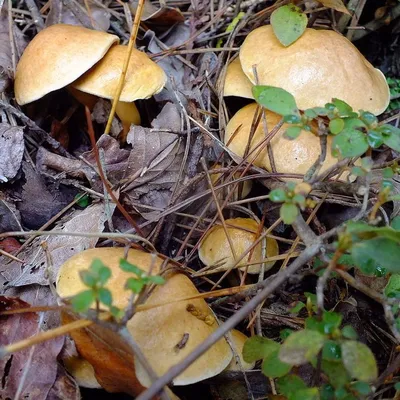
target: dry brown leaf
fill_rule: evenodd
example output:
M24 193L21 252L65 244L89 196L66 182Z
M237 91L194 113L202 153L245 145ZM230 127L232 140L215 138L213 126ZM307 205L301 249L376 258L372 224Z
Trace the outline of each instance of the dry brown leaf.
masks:
M343 0L317 0L324 6L346 14L351 15L350 13L342 1Z
M0 197L0 232L15 231L22 231L23 229L20 222L21 221L21 217L19 212L16 208L14 204L1 196Z
M64 341L63 337L56 338L7 356L0 359L0 372L2 385L0 387L0 399L8 399L46 400L51 389L56 381L57 373L57 357L61 350ZM41 331L42 319L35 313L24 313L0 317L1 330L0 331L0 345L3 346L31 337ZM17 298L0 296L0 311L11 310L29 307L29 304Z
M6 123L0 123L0 181L6 182L16 176L20 168L24 151L24 146L23 129L20 127L14 127Z
M0 93L4 92L14 78L12 49L10 41L9 26L7 6L7 1L0 10ZM12 22L13 37L15 52L15 63L17 63L21 54L27 45L27 42L22 32Z
M55 24L61 23L81 26L82 25L89 27L93 27L94 29L106 31L110 28L110 14L104 6L104 8L94 4L90 1L85 2L88 4L89 10L87 9L84 1L75 2L75 4L64 2L61 0L51 0L51 8L46 20L46 27Z
M144 8L141 20L150 22L155 24L159 26L166 25L166 26L173 25L177 23L184 22L184 17L179 9L166 6L158 7L148 1L144 3ZM129 3L132 10L133 14L135 14L138 6L138 0L134 0Z
M40 237L34 240L31 245L17 256L26 262L21 269L20 263L14 261L9 264L4 263L0 264L0 272L9 283L8 286L22 286L31 284L48 285L48 279L46 275L46 255L40 244L46 240L49 253L52 261L51 272L53 282L59 269L64 262L74 255L86 249L95 247L98 240L97 236L91 237L82 237L64 235L56 236ZM104 205L100 203L89 206L83 210L77 210L65 217L66 222L55 227L54 230L69 233L95 234L103 231L107 218ZM110 213L113 213L115 206L110 204Z
M67 374L64 368L58 365L57 377L55 382L53 386L49 392L48 396L46 400L81 400L81 396L79 387L72 377Z

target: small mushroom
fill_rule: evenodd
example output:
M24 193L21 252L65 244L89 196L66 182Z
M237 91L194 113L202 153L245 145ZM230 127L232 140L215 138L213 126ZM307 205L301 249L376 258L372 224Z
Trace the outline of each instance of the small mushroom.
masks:
M224 96L234 96L252 99L254 99L252 92L252 83L243 72L239 57L238 57L231 62L230 62L227 68L225 77L224 86Z
M133 48L120 99L116 112L123 124L125 133L129 130L131 123L137 124L140 123L140 116L134 103L135 100L143 99L147 99L161 91L166 83L166 75L164 71L143 52ZM85 93L112 100L114 97L124 65L128 50L127 46L118 45L112 47L104 57L92 68L84 74L76 81L71 84L73 88Z
M283 124L273 138L270 143L274 159L276 172L286 174L297 174L304 175L319 157L321 152L320 139L311 132L306 131L302 131L298 138L294 140L289 140L284 137L285 130L291 125ZM226 128L224 141L228 144L228 148L241 158L244 157L249 139L253 121L257 108L257 104L253 103L244 107L237 112L229 122ZM258 149L248 157L248 161L252 162L255 165L271 171L271 165L266 146L258 153ZM263 125L261 122L257 127L252 138L251 144L249 148L249 152L256 148L259 148L265 139ZM327 136L327 149L326 158L320 171L320 173L337 163L339 160L331 155L332 136ZM267 110L266 115L267 125L269 130L273 129L281 119L280 116ZM255 154L258 154L257 158L254 159ZM342 174L342 178L346 175Z
M26 48L20 59L16 69L15 84L15 95L18 105L28 104L41 98L49 93L67 86L87 71L105 55L111 46L119 42L119 38L114 35L73 25L57 24L40 31L33 39Z
M145 302L145 306L158 305L156 307L136 313L127 325L130 332L158 376L164 374L167 370L181 361L195 348L217 329L218 325L211 310L204 299L176 301L180 298L196 297L199 293L189 278L168 268L170 272L165 275L166 283L155 288ZM119 262L124 256L124 248L97 248L83 251L74 256L61 266L57 279L57 293L65 299L86 289L78 273L88 268L94 259L99 259L112 270L112 276L105 286L111 291L113 298L113 305L122 308L127 306L131 293L124 288L125 282L132 274L122 271L119 267ZM124 385L134 380L139 383L130 384L130 392L139 391L141 386L148 387L150 383L146 371L135 358L135 369L118 360L116 353L114 357L100 354L93 341L79 331L73 331L71 335L80 354L88 360L93 366L100 384L104 382L111 386L119 377L114 371L124 371ZM225 340L221 339L173 381L174 385L185 385L197 382L213 376L225 369L232 359L231 349ZM130 249L127 253L127 261L137 266L148 273L159 274L163 263L163 259L140 250ZM111 384L109 376L113 376Z
M288 91L295 97L297 104L300 109L322 106L336 98L345 101L357 111L361 109L378 115L385 111L390 101L390 94L388 85L382 72L372 66L351 42L339 33L331 30L319 30L307 28L302 36L295 42L287 47L283 46L276 37L270 24L258 28L251 32L246 38L240 49L240 63L245 76L255 85L254 67L257 72L258 84L280 87ZM248 84L242 75L242 81L236 83L236 88L243 87L241 96L248 97ZM237 64L231 65L231 71L238 70ZM240 77L240 73L236 72L236 76ZM227 73L227 80L231 76ZM227 81L229 89L231 84Z
M241 270L245 271L248 264L247 271L250 274L259 274L261 266L263 247L263 241L261 241L251 250L249 250L257 239L258 226L257 222L249 218L236 218L225 220L228 233L237 258L248 251L247 255L238 263ZM215 224L201 241L198 252L200 260L207 266L212 266L218 264L218 266L227 269L236 264L234 256L231 249L229 241L225 233L223 226ZM272 257L279 254L279 249L276 239L266 237L266 257ZM275 261L265 263L265 271L271 269L275 263Z

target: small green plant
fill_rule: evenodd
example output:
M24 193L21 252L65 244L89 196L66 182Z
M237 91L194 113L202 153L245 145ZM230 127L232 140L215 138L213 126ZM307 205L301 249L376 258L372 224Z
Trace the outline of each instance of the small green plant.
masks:
M277 378L278 391L289 400L312 400L316 399L327 400L333 399L344 400L355 400L371 393L370 383L377 378L378 373L376 361L370 349L365 345L357 340L357 334L351 326L347 325L342 327L342 316L334 312L324 311L321 316L311 316L306 319L304 329L294 332L285 332L283 343L281 344L267 338L256 336L249 338L243 347L243 356L246 362L262 361L262 370L265 375L271 378ZM309 364L323 372L325 378L323 384L316 387L309 387L295 372L295 368L305 364Z
M115 318L120 318L124 315L124 311L113 305L112 293L106 287L112 275L111 269L103 264L102 260L96 259L92 261L88 270L80 271L80 277L82 281L88 289L79 293L72 297L71 302L72 307L75 312L86 312L95 304L98 311L100 304L106 306ZM164 277L154 275L147 275L143 270L121 258L119 266L124 271L135 275L127 279L125 283L125 289L129 289L133 294L138 294L143 290L145 286L151 284L160 285L165 283Z

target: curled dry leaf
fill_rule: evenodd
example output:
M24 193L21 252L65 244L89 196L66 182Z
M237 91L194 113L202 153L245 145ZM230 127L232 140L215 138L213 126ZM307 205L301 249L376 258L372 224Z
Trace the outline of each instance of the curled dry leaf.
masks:
M27 42L22 32L15 26L14 22L12 22L12 30L14 46L14 53L12 50L12 44L10 41L8 14L6 3L0 10L0 93L4 92L14 78L14 60L16 65L20 56L27 45ZM13 61L13 52L15 58Z
M46 240L48 251L51 257L52 265L50 271L52 281L54 281L60 267L64 262L75 254L89 248L95 247L98 240L95 234L103 231L107 218L104 205L100 203L89 206L83 210L77 210L73 212L65 217L66 222L60 224L53 229L56 231L62 231L66 235L41 237L34 240L31 245L19 254L18 257L26 262L21 268L21 263L14 261L8 264L4 264L0 265L0 272L8 282L8 286L22 286L31 284L48 285L49 281L46 272L46 255L40 244ZM94 235L93 237L89 237L68 236L68 233L79 233L83 234ZM110 205L110 215L114 210L116 205Z
M169 7L165 5L157 7L150 2L144 2L144 8L141 20L156 24L157 26L164 25L169 26L177 23L184 22L184 17L180 10L175 8ZM138 0L133 0L129 4L133 14L135 14L138 6Z
M0 374L2 384L0 388L0 398L4 399L8 398L12 399L16 398L38 400L46 400L51 389L56 381L57 375L57 357L61 350L64 341L63 337L59 337L4 357L0 359ZM41 318L35 313L23 313L0 317L0 323L2 328L0 331L0 345L3 346L28 338L35 335L41 331ZM29 304L17 298L0 296L0 311L12 310L29 307Z
M351 15L350 13L344 4L342 0L318 0L320 3L326 7L333 9L337 11Z
M23 129L20 127L14 127L6 123L0 123L0 182L6 182L16 176L20 168L24 151L24 146Z

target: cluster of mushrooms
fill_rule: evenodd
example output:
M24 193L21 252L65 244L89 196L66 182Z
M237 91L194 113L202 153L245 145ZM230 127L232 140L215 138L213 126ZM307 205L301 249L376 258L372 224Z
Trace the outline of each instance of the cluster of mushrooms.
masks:
M17 66L15 80L15 97L18 104L23 105L33 102L58 89L65 88L81 103L92 110L98 98L113 100L128 51L128 46L119 45L119 38L114 35L73 25L61 24L55 24L39 32L29 44L23 54ZM125 135L129 129L131 124L140 124L140 115L134 101L146 99L160 92L165 85L167 78L165 72L143 52L133 48L122 92L117 106L116 113L120 119Z
M291 46L285 48L275 36L271 26L263 26L250 33L241 47L239 56L228 65L224 85L224 96L236 96L253 99L252 86L257 84L281 87L293 94L300 109L323 106L334 98L343 99L356 110L363 109L378 115L385 110L389 102L389 89L383 74L372 66L347 39L335 32L309 29ZM177 301L195 297L200 293L188 277L176 271L172 265L165 265L164 259L136 249L130 249L126 254L122 248L99 248L83 251L70 259L60 268L57 279L57 292L61 298L67 299L86 289L79 276L80 271L88 269L94 259L99 259L112 270L112 276L106 286L112 293L114 305L122 309L128 305L131 293L123 287L130 275L119 268L119 261L126 256L127 260L148 273L161 274L166 278L166 283L155 288L146 301L147 310L137 312L126 326L155 372L159 376L181 361L213 332L218 326L212 311L203 298ZM117 36L76 26L58 24L43 30L30 43L21 58L16 71L15 88L16 101L21 105L33 102L54 91L65 87L82 103L92 109L98 97L113 99L127 52L127 46L120 45ZM263 232L256 221L248 218L234 218L225 221L226 227L215 225L203 238L199 247L199 258L207 266L222 266L225 270L236 267L252 275L272 268L275 261L263 261L279 254L278 244L272 236L258 241ZM110 391L121 391L121 386L113 387L112 377L118 374L130 382L123 390L135 396L151 384L147 371L135 357L134 366L121 363L116 355L102 353L88 333L81 329L70 332L81 357L66 360L66 366L82 386L103 387ZM140 124L140 117L134 101L148 98L161 91L166 82L165 72L144 53L134 49L131 58L117 112L126 131L131 123ZM235 330L229 333L233 350L225 339L221 339L173 381L174 385L188 385L214 376L227 369L238 369L236 354L240 356L246 336ZM285 123L270 142L277 172L288 174L304 174L316 160L320 152L319 138L309 132L302 132L297 140L284 139ZM257 107L256 103L251 103L238 111L228 123L224 140L230 150L240 158L244 158L246 149L250 151L258 146L265 138L262 124L257 127L249 146L250 133ZM269 171L271 167L267 151L262 149L252 163ZM266 110L266 119L269 130L279 122L280 116ZM322 171L338 161L328 152ZM253 365L246 364L241 358L240 369L251 369ZM242 194L248 193L250 187L245 187ZM64 314L64 323L71 318Z
M335 31L319 30L308 28L300 38L288 47L283 46L274 34L272 26L268 25L253 30L245 39L240 49L239 56L227 66L224 84L224 96L232 96L253 99L252 88L253 84L266 85L283 88L292 94L300 110L315 107L322 107L336 98L345 101L356 111L363 110L378 115L384 112L390 101L389 87L382 72L372 66L349 40ZM311 133L303 131L296 140L288 140L283 136L288 126L284 123L270 142L277 173L292 175L304 175L318 158L321 152L319 138ZM251 103L238 111L227 124L224 140L228 147L239 159L244 157L250 136L251 129L257 107L256 103ZM248 159L255 165L271 171L271 165L266 146L262 147L262 143L265 138L263 124L259 123L253 135L248 152L260 147L260 151ZM272 130L282 118L276 114L266 110L267 129ZM338 162L330 153L332 139L328 136L328 151L321 172Z

